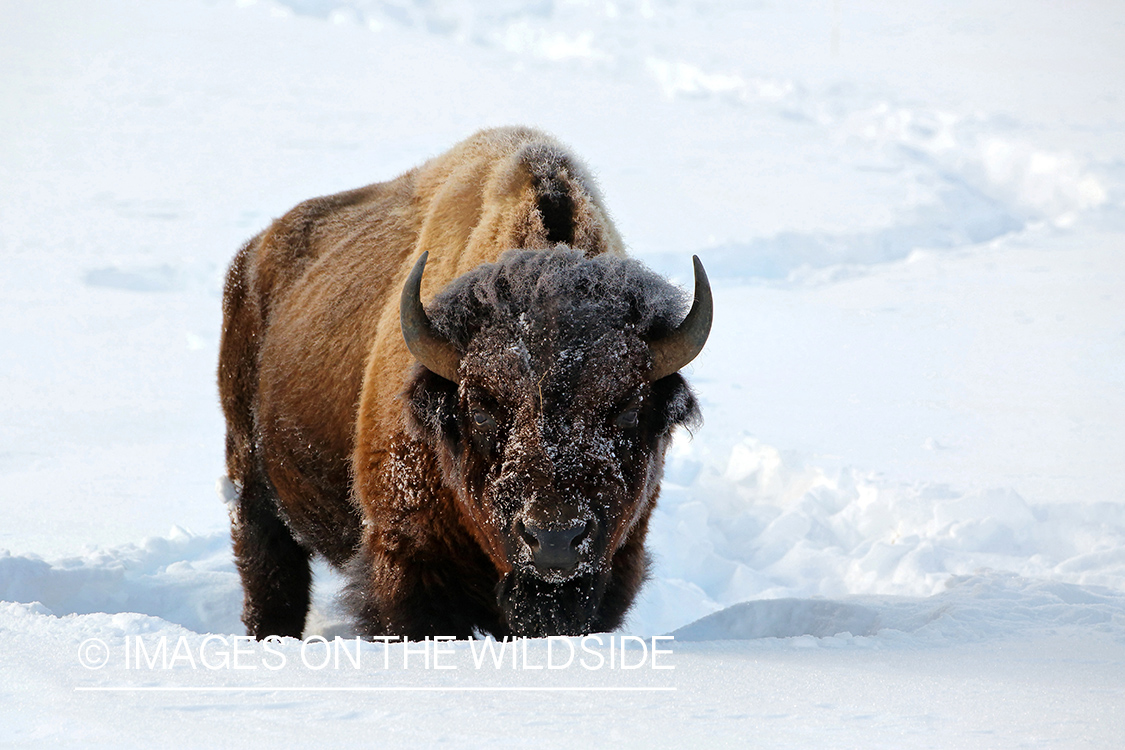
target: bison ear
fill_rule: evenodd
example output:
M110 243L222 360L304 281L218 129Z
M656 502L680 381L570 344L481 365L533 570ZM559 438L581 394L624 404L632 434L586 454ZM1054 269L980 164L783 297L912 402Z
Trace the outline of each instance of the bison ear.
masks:
M702 420L697 400L686 380L677 372L653 383L653 411L655 432L659 435L664 435L670 432L676 427L683 426L691 430L699 426Z
M458 397L457 384L436 374L420 364L415 369L404 392L406 425L410 436L435 448L443 445L455 455L459 453L460 439L460 427L457 413Z

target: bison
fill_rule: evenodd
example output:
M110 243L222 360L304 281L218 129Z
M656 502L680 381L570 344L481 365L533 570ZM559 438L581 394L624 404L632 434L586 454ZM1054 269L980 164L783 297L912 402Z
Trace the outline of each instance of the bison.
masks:
M243 620L251 636L301 636L310 602L310 557L318 553L350 577L345 596L361 633L373 636L544 636L612 630L619 625L646 575L645 535L661 481L664 455L675 427L699 421L698 403L678 371L700 352L711 328L711 288L697 257L691 310L679 290L629 257L584 166L557 142L534 129L508 128L483 131L394 180L303 202L244 245L231 264L225 285L218 379L226 427L226 467L238 496L232 508L232 538L244 592Z

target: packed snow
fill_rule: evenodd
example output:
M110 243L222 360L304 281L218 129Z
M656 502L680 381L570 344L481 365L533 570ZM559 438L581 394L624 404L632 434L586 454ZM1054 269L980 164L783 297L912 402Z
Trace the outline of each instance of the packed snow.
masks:
M877 2L720 3L703 0L166 0L0 4L0 476L0 744L15 747L65 746L546 745L861 747L1118 747L1125 732L1125 56L1125 7L957 0L925 7ZM223 428L214 382L223 271L239 244L300 200L390 178L485 126L531 124L553 133L589 163L632 254L683 285L699 253L715 286L715 327L706 351L688 368L706 423L674 443L649 537L654 570L623 631L592 641L557 639L508 644L502 666L473 662L486 643L358 644L334 601L341 580L321 564L307 640L257 645L244 639L222 487Z

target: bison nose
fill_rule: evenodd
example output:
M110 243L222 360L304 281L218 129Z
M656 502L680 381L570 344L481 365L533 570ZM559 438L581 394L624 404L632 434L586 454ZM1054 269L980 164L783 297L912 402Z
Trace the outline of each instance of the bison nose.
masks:
M542 571L551 570L570 572L575 568L579 558L579 547L589 534L591 527L590 522L576 521L570 526L560 529L541 528L533 525L518 524L521 538L531 552L532 561L536 568Z

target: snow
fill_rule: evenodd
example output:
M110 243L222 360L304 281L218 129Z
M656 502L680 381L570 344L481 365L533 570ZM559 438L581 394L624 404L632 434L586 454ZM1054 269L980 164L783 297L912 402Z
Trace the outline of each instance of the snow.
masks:
M414 1L58 0L0 6L0 452L0 744L7 746L181 746L587 744L860 747L1116 747L1125 729L1125 264L1124 8L967 0L924 6L855 1L721 4L699 0ZM649 537L654 571L620 637L673 633L671 669L475 669L469 643L447 644L455 670L401 668L402 644L388 646L393 668L382 669L380 644L365 644L371 667L308 668L296 640L277 645L288 666L269 670L258 645L236 640L241 597L222 498L222 425L214 384L222 272L240 243L299 200L392 177L482 127L518 123L550 130L589 162L632 254L685 285L698 252L715 286L715 326L709 346L689 369L706 424L674 443ZM126 647L161 642L195 655L248 648L255 668L125 669ZM349 636L332 600L341 581L321 565L310 635ZM82 666L80 645L109 655L103 669ZM527 643L529 666L545 664L550 642Z

